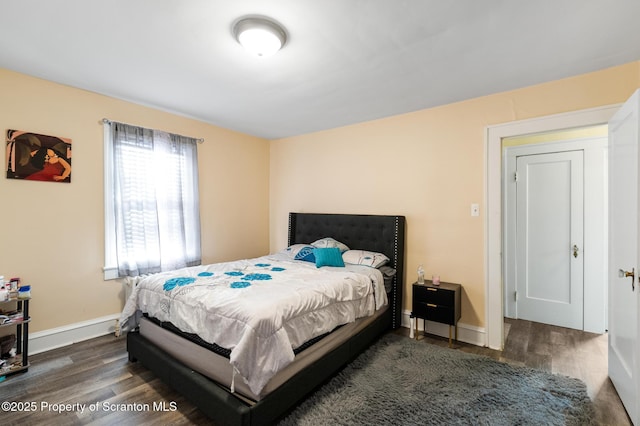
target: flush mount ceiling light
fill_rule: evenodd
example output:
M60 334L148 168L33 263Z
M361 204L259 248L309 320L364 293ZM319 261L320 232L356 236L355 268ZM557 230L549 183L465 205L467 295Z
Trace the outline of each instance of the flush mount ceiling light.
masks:
M273 55L286 43L286 34L283 28L272 20L262 17L248 17L238 20L233 27L233 32L236 39L244 48L255 55L264 57Z

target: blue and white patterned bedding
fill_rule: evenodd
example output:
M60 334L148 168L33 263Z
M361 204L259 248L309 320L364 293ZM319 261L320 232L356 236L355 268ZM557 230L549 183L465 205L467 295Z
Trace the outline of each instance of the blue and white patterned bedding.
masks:
M188 268L141 278L134 287L122 313L120 322L126 330L134 328L142 311L161 321L169 321L184 332L198 334L203 340L231 350L230 362L234 367L234 372L243 378L253 393L258 395L272 376L294 360L293 350L308 340L332 330L338 326L372 314L387 303L382 274L375 268L358 265L316 268L314 263L292 260L286 256L277 254L257 258Z

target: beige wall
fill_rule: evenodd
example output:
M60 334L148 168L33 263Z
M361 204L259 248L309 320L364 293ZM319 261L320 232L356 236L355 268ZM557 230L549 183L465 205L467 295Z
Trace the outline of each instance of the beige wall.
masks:
M203 262L211 262L267 254L269 247L268 207L269 203L269 141L230 131L194 120L0 69L0 128L5 138L7 129L18 129L38 133L71 138L73 145L72 180L71 184L19 181L0 177L0 201L2 224L0 251L0 275L21 277L24 283L32 285L31 332L50 329L119 313L122 308L122 286L116 281L104 281L102 271L104 261L103 198L103 131L101 119L105 118L205 139L205 143L199 146L199 163ZM3 165L7 170L3 148Z
M346 127L269 142L187 118L0 69L0 130L16 129L71 138L73 142L73 181L69 184L17 181L0 177L0 200L2 224L0 252L0 274L20 277L33 288L32 332L59 327L118 313L122 306L122 287L115 281L103 281L103 150L101 118L105 118L207 139L199 148L203 262L213 262L260 255L285 247L288 211L399 214L407 215L407 288L412 283L418 263L424 263L427 272L464 285L463 323L484 326L484 217L470 217L470 204L484 202L484 133L488 125L623 102L640 84L640 62L634 62L623 66L550 83ZM405 299L405 309L410 307L410 297Z
M485 282L484 217L470 217L470 204L479 203L484 210L485 136L487 126L496 124L624 102L640 84L640 61L626 65L580 76L379 120L271 142L270 214L271 230L271 252L286 246L287 215L289 211L379 214L398 214L407 216L407 273L405 288L409 291L418 264L424 264L427 276L439 274L442 280L461 283L464 287L462 313L462 323L483 328L485 317ZM410 310L411 293L406 290L405 309Z

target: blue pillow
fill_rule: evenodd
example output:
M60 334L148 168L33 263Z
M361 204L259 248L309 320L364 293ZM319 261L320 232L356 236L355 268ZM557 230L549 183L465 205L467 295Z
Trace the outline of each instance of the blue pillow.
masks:
M314 247L312 246L306 246L302 248L296 253L296 254L294 258L296 260L300 260L310 262L315 262L316 260L314 254Z
M340 249L336 247L332 247L330 248L315 248L313 251L315 258L316 267L328 266L343 267L345 266L341 253Z

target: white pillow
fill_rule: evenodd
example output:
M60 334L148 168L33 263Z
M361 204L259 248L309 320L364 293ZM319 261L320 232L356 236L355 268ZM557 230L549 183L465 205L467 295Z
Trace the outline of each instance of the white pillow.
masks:
M362 250L349 250L342 253L343 261L346 263L362 265L369 266L375 268L377 268L385 264L389 261L388 257L381 253Z
M317 248L339 248L341 253L346 252L344 251L350 250L348 246L330 237L326 237L318 240L310 244Z

